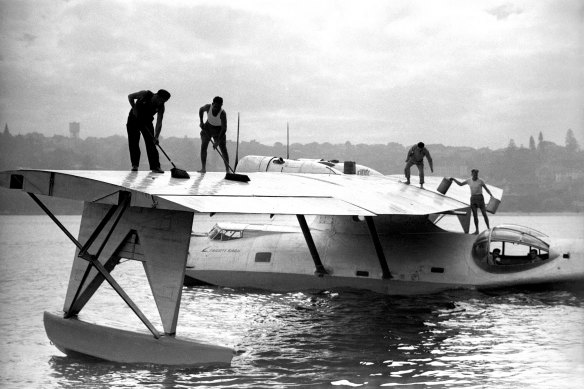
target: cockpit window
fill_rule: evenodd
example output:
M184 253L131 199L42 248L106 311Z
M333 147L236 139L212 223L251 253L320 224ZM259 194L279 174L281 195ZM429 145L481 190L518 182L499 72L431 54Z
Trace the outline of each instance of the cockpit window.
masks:
M505 224L507 225L501 225L485 231L478 235L472 249L472 255L476 263L482 268L487 271L495 273L505 273L523 271L540 265L551 259L549 249L549 237L538 231L527 227Z
M510 225L504 225L498 226L490 230L490 241L503 241L523 244L549 250L549 238L544 234L539 231L520 226Z
M243 234L243 230L228 229L222 228L218 225L215 225L208 234L208 238L212 240L218 240L222 241L242 238Z

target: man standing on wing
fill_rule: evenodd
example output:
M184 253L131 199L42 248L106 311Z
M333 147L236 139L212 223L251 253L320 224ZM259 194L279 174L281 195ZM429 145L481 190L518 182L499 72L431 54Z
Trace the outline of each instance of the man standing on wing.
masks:
M127 127L129 150L132 167L131 171L137 171L139 166L141 152L139 145L140 135L142 134L146 148L149 163L151 171L155 173L164 173L160 166L159 156L156 146L161 130L163 117L165 109L164 103L168 101L171 95L168 91L161 89L156 93L146 90L132 93L127 97L132 108L129 113L126 127ZM154 115L158 115L155 129L153 123Z
M408 152L406 159L406 165L404 171L406 179L406 184L410 185L410 169L412 165L416 165L419 171L419 179L420 187L423 188L424 180L424 168L423 159L425 156L428 161L431 170L433 173L433 162L429 152L425 147L424 142L420 142L416 145L412 146Z
M460 186L467 185L470 187L471 193L470 204L473 215L475 226L475 230L474 234L478 234L478 223L477 208L480 208L486 224L488 229L489 227L490 229L488 216L487 216L484 198L482 192L483 187L492 198L492 194L482 179L479 179L478 176L479 170L475 169L471 170L472 177L462 182L460 182L454 178L451 177L450 180L456 182Z
M213 100L212 104L207 104L201 107L199 111L200 125L201 130L200 134L201 138L201 157L202 169L198 172L202 173L206 173L207 148L212 137L214 141L214 148L219 147L224 160L226 173L229 173L229 158L226 146L227 119L226 112L222 109L223 99L217 95ZM203 122L204 113L207 113L207 121Z

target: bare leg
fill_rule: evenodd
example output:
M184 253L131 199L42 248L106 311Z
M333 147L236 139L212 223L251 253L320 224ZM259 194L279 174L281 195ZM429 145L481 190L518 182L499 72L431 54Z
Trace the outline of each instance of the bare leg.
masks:
M490 229L489 221L486 210L484 207L481 207L481 211L483 216L488 229Z
M479 229L478 228L478 217L477 208L475 207L470 208L472 209L473 217L475 226L475 230L474 234L478 234Z
M201 149L200 153L201 159L202 169L197 172L201 173L206 173L207 150L209 142L209 138L203 137L201 139Z

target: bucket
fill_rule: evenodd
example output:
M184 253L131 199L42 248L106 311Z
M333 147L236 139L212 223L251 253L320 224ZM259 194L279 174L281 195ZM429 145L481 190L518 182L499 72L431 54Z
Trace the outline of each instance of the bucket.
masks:
M495 214L499 206L501 201L493 197L491 197L486 207L487 212L494 214Z
M354 161L344 161L344 169L343 173L346 174L356 174L356 165Z
M448 190L452 183L448 178L443 178L443 179L437 189L438 192L444 195Z

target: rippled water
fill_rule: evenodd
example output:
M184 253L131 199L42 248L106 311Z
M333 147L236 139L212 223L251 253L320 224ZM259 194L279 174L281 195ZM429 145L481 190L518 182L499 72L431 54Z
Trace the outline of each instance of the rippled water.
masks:
M499 290L490 292L456 291L427 296L393 297L358 291L330 291L319 293L275 293L214 288L184 288L178 335L232 347L238 351L229 368L175 369L137 365L126 365L65 357L46 338L42 322L43 310L58 311L63 305L74 247L46 216L0 216L0 386L10 388L119 388L140 387L163 388L206 387L236 388L319 387L384 387L565 388L578 387L584 380L584 288L574 285ZM82 312L82 319L145 332L144 326L108 286L98 292ZM112 273L150 319L157 318L156 310L140 264L128 260ZM548 233L568 233L581 237L584 222L581 215L508 217L498 215L493 223L514 222L532 226ZM80 217L59 217L76 234ZM160 321L153 320L154 325L161 329Z

